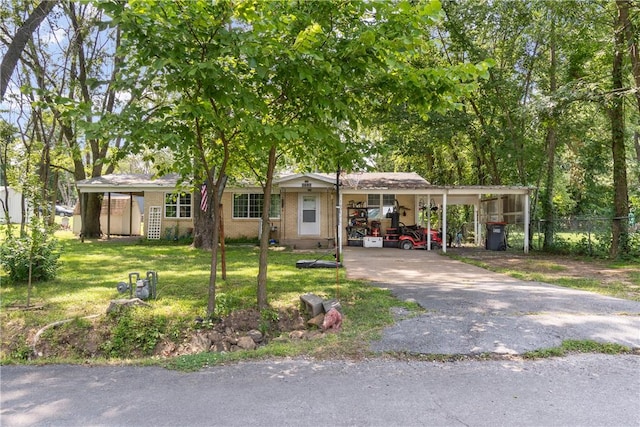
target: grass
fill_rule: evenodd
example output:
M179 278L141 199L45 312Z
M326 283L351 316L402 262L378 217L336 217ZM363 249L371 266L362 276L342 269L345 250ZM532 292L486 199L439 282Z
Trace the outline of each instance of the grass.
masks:
M609 343L601 343L590 340L566 340L559 347L555 347L527 352L522 355L526 359L536 359L554 357L561 357L571 353L598 353L614 355L617 354L628 354L633 352L630 348L622 345Z
M539 258L532 254L506 267L498 263L493 264L491 258L484 260L466 256L447 253L448 257L492 271L505 274L520 280L550 283L569 288L584 290L614 297L640 301L640 272L638 261L615 261L609 262L587 258L579 258L591 265L599 267L595 269L629 269L624 273L625 281L614 281L610 279L608 274L593 274L593 271L584 271L580 277L576 277L575 273L569 272L567 267L549 259Z
M0 276L0 324L2 328L2 343L0 363L26 363L31 340L36 331L48 324L65 319L80 319L86 316L104 313L111 300L130 296L117 293L116 285L121 281L128 282L129 272L139 272L144 276L147 271L156 271L158 275L157 298L143 317L137 315L115 341L113 330L106 347L112 356L90 362L128 362L117 350L127 343L138 342L139 347L149 349L155 341L143 340L133 331L143 328L158 336L171 336L178 343L193 326L195 317L205 317L208 294L210 252L197 250L185 245L166 243L103 241L86 241L82 243L69 232L57 232L61 245L61 267L57 278L51 282L33 284L32 301L36 308L29 310L13 309L25 303L27 294L26 285L9 283L5 276ZM208 353L195 356L183 356L167 362L146 355L135 363L163 364L187 370L224 361L255 357L309 355L316 357L361 357L368 354L368 342L379 336L383 327L394 322L389 308L396 306L418 311L418 305L401 302L392 297L389 291L369 286L360 281L346 280L345 271L329 269L297 269L295 265L297 260L322 257L331 258L333 253L321 252L310 254L284 250L269 252L268 295L272 309L299 308L299 296L310 291L326 299L338 299L341 303L345 317L341 334L328 334L321 339L295 342L273 342L253 352L241 352L224 354ZM258 248L250 245L227 245L227 280L217 279L217 300L219 312L255 307ZM72 326L80 330L91 323L77 320L55 332L42 335L51 340L64 340L64 331ZM64 361L70 363L86 362L86 356L76 354Z

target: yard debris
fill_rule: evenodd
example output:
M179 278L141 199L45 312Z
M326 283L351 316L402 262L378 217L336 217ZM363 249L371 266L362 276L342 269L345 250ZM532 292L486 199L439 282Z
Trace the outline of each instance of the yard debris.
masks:
M325 314L324 319L322 325L322 331L326 331L330 329L334 331L339 331L341 327L342 321L342 316L338 310L334 308L332 308Z
M310 318L307 322L308 325L317 327L323 331L331 330L336 331L340 330L342 321L341 304L335 300L324 300L320 297L311 293L306 293L308 294L301 295L300 298L302 309Z

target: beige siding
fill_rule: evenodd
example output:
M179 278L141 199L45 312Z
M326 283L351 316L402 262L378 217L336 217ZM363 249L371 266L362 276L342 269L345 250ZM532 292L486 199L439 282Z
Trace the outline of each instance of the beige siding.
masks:
M189 231L193 231L193 218L164 218L164 198L165 192L145 192L144 213L145 222L149 217L149 213L150 207L158 206L162 209L161 230L161 236L165 236L167 228L172 228L172 234L176 233L179 236L186 235ZM145 238L147 235L148 227L145 227Z

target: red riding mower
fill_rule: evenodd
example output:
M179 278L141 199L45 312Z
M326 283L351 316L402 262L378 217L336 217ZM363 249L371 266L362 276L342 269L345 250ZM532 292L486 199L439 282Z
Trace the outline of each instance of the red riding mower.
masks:
M400 222L399 231L399 245L398 247L406 250L413 249L426 249L428 244L427 239L427 229L418 225L406 226ZM442 246L442 240L437 230L430 229L432 230L428 230L430 234L431 249L440 249Z

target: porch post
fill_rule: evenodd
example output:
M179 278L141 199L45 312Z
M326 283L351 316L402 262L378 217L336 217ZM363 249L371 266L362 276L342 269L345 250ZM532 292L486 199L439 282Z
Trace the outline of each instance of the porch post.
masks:
M129 195L130 195L129 208L129 237L133 236L132 231L132 227L133 207L133 193L130 192Z
M442 223L443 227L442 236L442 247L443 253L447 253L447 195L448 191L446 189L443 194L443 204Z
M530 214L529 210L530 210L529 204L530 204L529 191L524 196L524 253L528 255L529 249L529 238L530 218Z
M110 225L111 227L111 192L108 192L108 201L107 220L107 239L109 240L111 236L110 237L111 230Z

